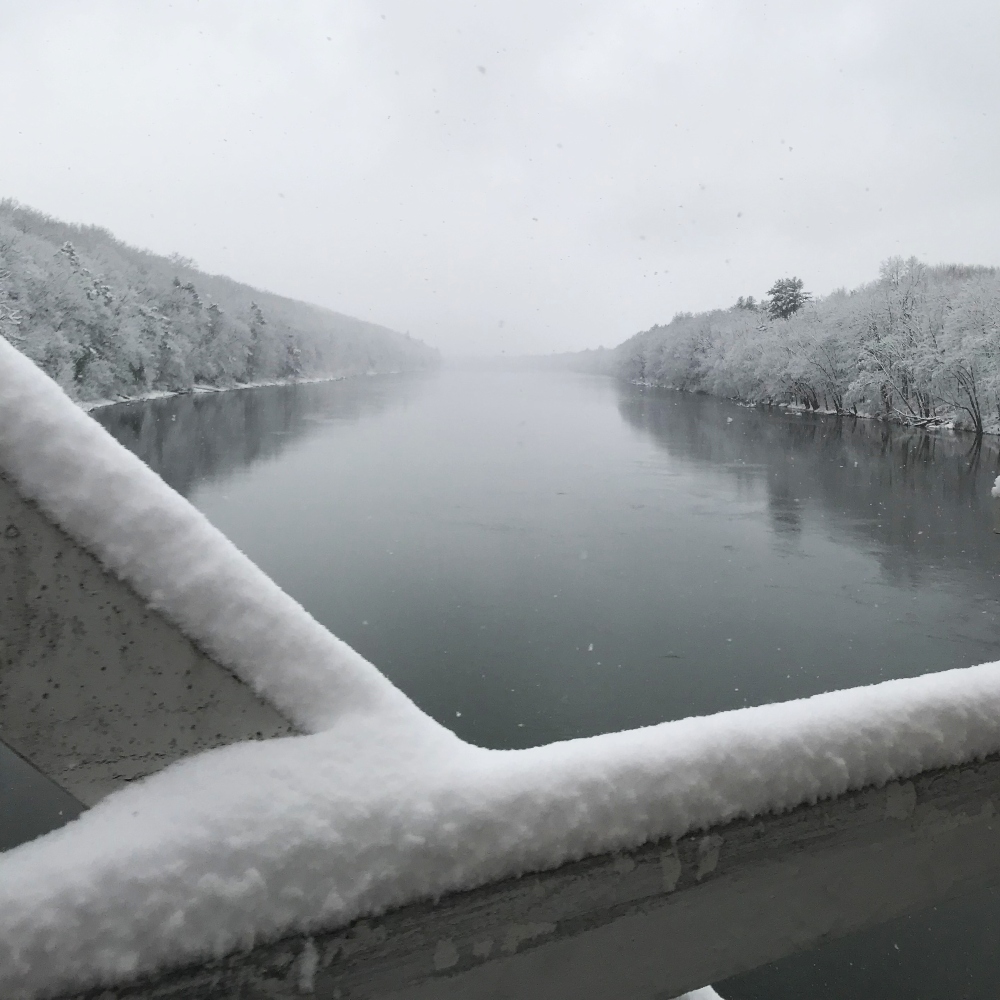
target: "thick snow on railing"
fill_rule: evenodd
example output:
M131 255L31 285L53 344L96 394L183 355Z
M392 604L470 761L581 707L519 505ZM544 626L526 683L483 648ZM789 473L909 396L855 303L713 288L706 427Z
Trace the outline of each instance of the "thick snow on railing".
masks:
M0 996L24 999L116 980L163 965L206 958L291 932L330 928L404 903L664 837L799 804L1000 751L1000 665L991 664L519 751L492 751L468 745L425 715L368 662L325 630L189 505L73 404L51 380L0 339L0 471L67 532L212 655L308 731L310 735L233 745L192 757L108 797L74 823L0 856Z

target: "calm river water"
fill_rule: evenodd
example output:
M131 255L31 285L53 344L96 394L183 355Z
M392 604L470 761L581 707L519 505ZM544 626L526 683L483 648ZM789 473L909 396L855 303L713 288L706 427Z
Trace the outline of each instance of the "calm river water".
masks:
M707 397L634 387L580 374L448 371L173 398L100 410L94 416L190 500L323 623L369 658L426 711L467 740L490 747L520 747L1000 659L1000 536L992 533L989 489L998 468L995 442L975 451L971 438L747 408ZM717 986L726 998L996 998L1000 991L1000 896L986 889L976 897L786 960Z

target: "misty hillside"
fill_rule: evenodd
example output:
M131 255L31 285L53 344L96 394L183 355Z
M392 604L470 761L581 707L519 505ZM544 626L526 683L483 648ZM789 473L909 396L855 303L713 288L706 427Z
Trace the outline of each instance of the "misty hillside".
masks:
M893 258L883 263L878 279L849 291L843 289L813 301L797 278L778 281L763 302L742 298L730 309L676 315L669 323L638 333L614 349L609 372L635 382L714 394L749 402L801 404L812 409L865 414L919 426L952 422L980 433L1000 427L1000 272L995 268L948 265L931 267L911 259Z
M100 227L65 224L10 200L0 201L0 333L30 357L74 397L82 401L138 396L151 391L180 391L196 385L223 387L278 380L420 369L438 364L438 352L409 336L329 310L253 289L228 278L201 273L192 262L176 256L167 258L125 245Z

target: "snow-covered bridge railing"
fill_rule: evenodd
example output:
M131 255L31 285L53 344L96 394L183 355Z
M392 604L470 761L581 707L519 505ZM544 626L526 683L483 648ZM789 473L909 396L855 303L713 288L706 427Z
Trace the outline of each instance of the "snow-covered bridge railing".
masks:
M27 361L0 339L0 497L4 548L0 715L6 739L94 807L63 829L0 855L0 995L15 1000L93 990L92 997L280 997L301 992L334 998L645 997L660 999L995 879L1000 862L994 816L1000 801L1000 666L988 665L520 751L492 751L470 746L423 714L377 670L318 624L141 463L122 449Z
M1000 880L1000 759L925 773L910 781L848 793L830 801L646 845L635 850L595 857L408 907L331 932L297 936L114 989L86 994L93 1000L206 1000L230 996L251 1000L289 1000L307 993L326 1000L467 1000L544 997L549 1000L663 1000L826 941Z

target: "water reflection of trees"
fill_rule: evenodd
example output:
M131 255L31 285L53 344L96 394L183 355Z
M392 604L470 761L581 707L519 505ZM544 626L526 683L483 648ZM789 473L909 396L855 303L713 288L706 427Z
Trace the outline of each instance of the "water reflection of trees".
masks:
M259 461L271 458L323 425L338 421L352 421L380 413L411 398L428 376L419 374L353 378L332 382L278 386L214 393L192 394L112 406L93 411L93 416L121 443L139 457L175 489L186 496L199 481L228 474Z
M879 557L886 574L896 582L916 581L928 570L996 570L1000 538L992 533L990 487L998 469L998 444L972 435L922 431L868 420L791 414L783 411L739 406L706 396L621 384L618 410L629 424L644 431L672 455L725 470L750 489L764 487L773 528L783 534L797 533L806 510L817 510L834 531L845 531Z

